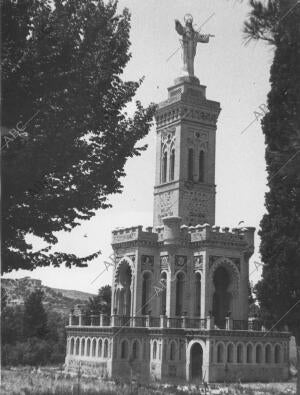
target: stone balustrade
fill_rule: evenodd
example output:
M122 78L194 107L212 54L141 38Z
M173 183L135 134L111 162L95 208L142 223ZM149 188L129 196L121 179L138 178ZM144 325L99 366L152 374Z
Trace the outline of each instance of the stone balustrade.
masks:
M69 326L85 326L108 327L129 327L156 328L189 329L210 330L214 329L233 330L248 330L261 331L265 330L263 326L260 322L251 320L250 321L238 320L234 320L230 317L226 317L226 320L217 326L215 324L214 317L210 316L206 318L186 317L188 316L176 317L168 317L164 315L157 317L148 315L142 316L136 316L132 317L120 315L112 315L111 317L101 314L88 316L81 314L77 315L69 314Z

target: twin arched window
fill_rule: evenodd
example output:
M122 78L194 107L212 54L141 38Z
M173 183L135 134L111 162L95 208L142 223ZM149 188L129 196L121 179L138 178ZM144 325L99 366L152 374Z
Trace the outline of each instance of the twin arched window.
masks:
M168 152L166 151L165 150L162 156L162 163L161 178L161 182L163 183L167 182L168 159ZM169 181L173 181L175 176L175 149L173 148L170 153L169 172Z

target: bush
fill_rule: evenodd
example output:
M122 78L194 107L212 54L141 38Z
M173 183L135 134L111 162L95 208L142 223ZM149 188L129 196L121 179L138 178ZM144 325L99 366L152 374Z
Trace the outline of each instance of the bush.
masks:
M3 345L2 350L2 365L5 366L31 365L32 366L51 364L58 364L64 362L65 354L65 350L63 345L50 342L36 338L31 338L24 342L18 342L15 344L7 344Z

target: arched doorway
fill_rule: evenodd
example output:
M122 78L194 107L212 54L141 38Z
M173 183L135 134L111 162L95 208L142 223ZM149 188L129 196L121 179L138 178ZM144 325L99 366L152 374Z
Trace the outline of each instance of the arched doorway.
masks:
M202 382L203 372L202 374L203 356L203 350L200 344L196 343L192 345L190 353L190 379L193 381L197 381Z
M225 328L225 318L230 310L231 302L231 293L228 291L231 281L229 272L222 266L217 268L214 274L213 279L215 290L213 297L213 315L215 320L215 324L220 328Z

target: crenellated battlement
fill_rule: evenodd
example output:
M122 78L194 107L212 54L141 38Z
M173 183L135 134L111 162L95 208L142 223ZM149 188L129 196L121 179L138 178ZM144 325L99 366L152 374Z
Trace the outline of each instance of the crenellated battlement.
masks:
M152 227L148 227L144 230L143 231L143 226L139 225L127 228L121 228L115 229L112 233L112 244L114 244L125 243L125 242L141 240L155 242L159 239L157 233L153 232L152 231Z
M167 217L163 219L164 225L156 227L155 229L148 227L144 230L141 225L132 227L115 229L112 233L112 244L125 243L131 241L140 241L161 242L165 244L175 244L185 242L189 242L193 243L200 242L213 242L214 244L223 243L232 243L241 245L248 245L249 248L254 246L254 236L255 228L249 227L234 228L214 226L207 224L192 226L181 225L181 218L177 217Z

